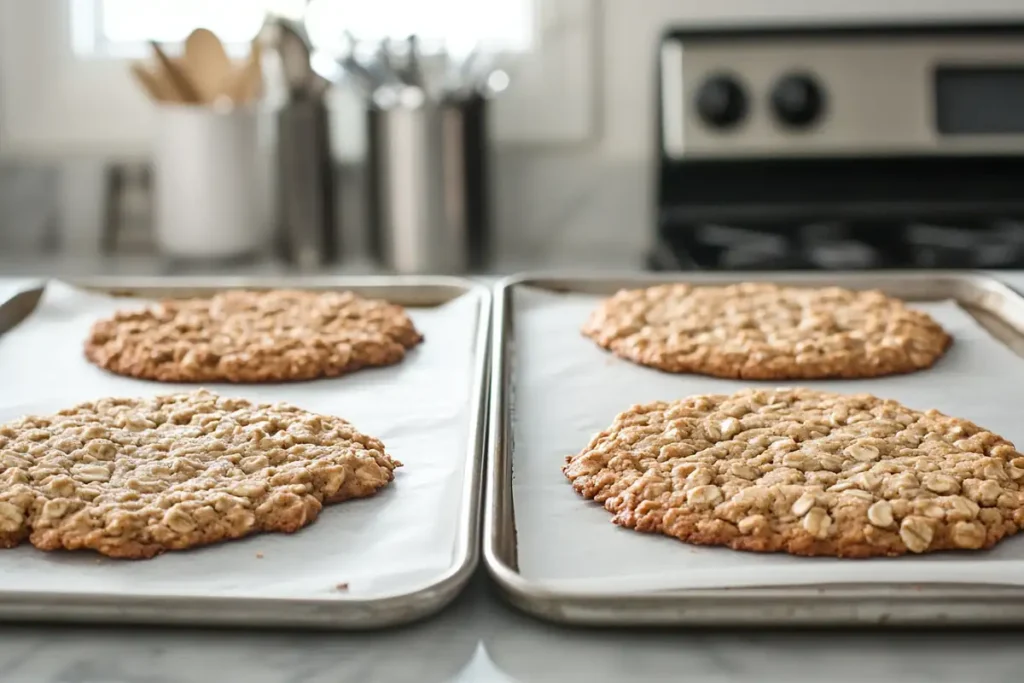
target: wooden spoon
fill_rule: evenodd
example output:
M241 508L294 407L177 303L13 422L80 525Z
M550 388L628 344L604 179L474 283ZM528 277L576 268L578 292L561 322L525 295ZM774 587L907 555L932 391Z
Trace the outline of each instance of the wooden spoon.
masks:
M221 88L221 97L227 99L236 106L248 105L258 99L262 93L263 80L261 47L258 42L253 41L250 53L245 61L231 70Z
M143 64L139 62L133 62L131 65L131 71L136 80L151 99L156 102L171 102L175 101L175 93L166 80L159 74L153 72Z
M200 104L200 97L194 85L186 72L166 54L157 41L149 41L152 48L160 64L164 77L173 90L175 95L174 99L180 102L191 104Z
M232 70L232 64L220 39L208 29L200 28L193 31L187 38L185 42L184 61L189 74L203 102L211 102L221 94L227 77Z

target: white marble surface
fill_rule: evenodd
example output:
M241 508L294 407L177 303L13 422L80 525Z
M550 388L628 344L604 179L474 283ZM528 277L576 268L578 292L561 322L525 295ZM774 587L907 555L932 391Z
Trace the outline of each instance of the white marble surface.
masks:
M850 682L1019 683L1024 657L1017 634L1001 632L893 632L639 631L590 631L546 625L513 612L490 595L482 577L447 611L422 625L372 634L220 632L206 631L0 626L0 679L7 683L189 683L211 681L258 683L366 683L375 681L402 683L542 683L650 681Z
M1018 633L1002 631L887 631L883 632L730 630L582 630L549 625L517 613L500 601L481 571L468 590L451 607L433 619L414 626L371 634L102 628L92 626L0 625L0 681L7 683L188 683L206 681L325 683L385 681L425 683L538 683L650 681L824 681L839 683L850 681L957 683L974 681L1018 683L1024 666L1024 654ZM18 278L0 268L0 299L32 280L26 275L37 270L21 269ZM1011 284L1024 289L1023 272L999 275ZM89 268L70 273L64 274L89 275Z

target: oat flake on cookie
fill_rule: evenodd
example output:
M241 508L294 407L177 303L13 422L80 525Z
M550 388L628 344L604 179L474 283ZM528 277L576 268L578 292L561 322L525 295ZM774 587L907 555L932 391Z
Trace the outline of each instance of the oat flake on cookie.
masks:
M113 317L95 323L85 344L85 356L93 363L114 373L148 380L201 383L211 382L266 383L335 377L367 367L395 365L423 339L402 307L380 300L367 299L346 291L308 291L286 290L260 291L228 290L207 298L169 300L138 310L118 311Z
M737 550L860 558L955 549L977 550L991 547L1024 525L1024 458L1009 441L970 422L930 410L923 412L868 395L844 395L799 389L745 390L732 395L708 395L636 406L619 415L612 426L599 434L578 455L567 458L563 471L577 493L604 505L619 526L672 536L691 544L727 546Z
M15 547L26 539L41 550L90 549L111 557L145 559L167 550L180 550L264 532L293 532L315 521L323 505L372 495L393 480L393 471L401 464L387 454L381 441L359 432L343 419L316 414L285 404L256 404L201 391L142 399L105 398L42 417L28 417L0 426L0 548Z
M625 359L668 372L701 374L719 377L766 380L874 377L912 372L932 366L949 348L952 339L930 316L878 291L854 291L835 287L817 288L787 287L764 283L748 283L725 286L694 286L686 284L669 284L619 292L600 304L583 327L583 333L604 348Z

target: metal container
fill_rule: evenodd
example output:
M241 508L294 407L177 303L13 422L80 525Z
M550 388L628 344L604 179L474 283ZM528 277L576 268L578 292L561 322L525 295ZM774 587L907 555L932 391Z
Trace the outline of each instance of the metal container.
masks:
M336 260L340 246L337 239L335 198L337 190L330 148L328 113L322 98L290 100L277 113L278 208L279 216L275 242L279 256L302 270L311 270Z
M368 182L372 253L387 269L400 273L461 273L481 268L487 263L489 222L487 143L487 100L482 94L471 94L437 100L427 96L422 89L412 86L380 90L368 110Z
M409 307L434 309L464 297L471 297L474 323L466 326L471 357L465 360L469 381L466 419L452 437L452 473L458 473L457 497L449 511L433 511L454 517L451 559L442 568L406 585L398 584L377 594L362 596L308 586L309 593L280 596L262 595L243 579L237 579L240 590L228 594L193 583L188 590L158 592L110 579L106 591L87 591L72 583L58 582L43 593L12 588L11 578L26 571L26 562L48 562L40 552L27 548L6 551L0 562L14 562L20 569L0 569L6 580L0 591L0 618L21 621L172 624L197 626L290 627L341 629L371 629L410 622L438 611L460 592L473 573L479 558L479 527L489 341L490 297L486 288L463 279L440 277L292 278L175 278L99 278L73 283L76 287L98 294L153 299L204 296L230 288L284 288L345 290ZM6 333L32 323L32 313L46 306L42 284L0 300L0 344L17 345L19 341ZM69 553L58 564L82 562L92 571L103 571L107 565L91 556ZM243 572L258 572L261 577L275 572L265 561L247 554ZM286 539L293 548L312 541L297 534ZM389 505L402 505L400 493ZM301 384L288 384L291 389L301 391ZM10 391L18 392L14 382L8 381ZM191 561L200 562L199 549ZM177 577L167 577L171 587ZM82 372L88 370L82 358Z
M527 289L557 294L607 296L622 288L642 287L660 283L728 284L743 281L761 281L812 286L836 285L853 289L877 289L910 302L953 300L981 326L977 337L965 329L950 354L957 354L957 345L1003 345L1019 357L1024 355L1024 297L986 275L934 272L925 273L850 274L706 274L601 276L525 275L503 281L496 295L492 350L490 421L483 538L484 561L490 573L510 602L531 614L554 621L590 625L747 625L1024 624L1024 588L1019 581L1003 581L1014 572L1020 551L1003 546L1004 555L957 556L956 582L923 582L923 578L874 583L672 589L662 586L655 590L628 581L602 581L601 586L567 577L551 581L526 577L520 570L520 552L526 533L543 533L517 523L512 475L517 463L530 458L514 435L514 423L529 431L513 401L532 401L530 391L516 380L525 371L535 392L549 391L525 366L539 363L534 342L533 360L516 342L527 311L516 307L517 292ZM996 404L1014 405L1014 386L1000 386L999 373L971 378L956 370L945 370L939 364L922 379L936 384L937 390L969 404L980 392L999 392ZM872 393L885 396L908 377L871 379ZM547 357L544 362L565 375L567 366ZM550 495L576 496L566 482L564 491L553 491ZM685 394L686 375L677 379L680 394ZM1021 543L1020 539L1006 539L1003 544ZM564 347L564 353L576 353L576 348ZM562 519L562 530L572 520ZM608 533L619 533L608 523ZM527 336L536 341L536 329Z

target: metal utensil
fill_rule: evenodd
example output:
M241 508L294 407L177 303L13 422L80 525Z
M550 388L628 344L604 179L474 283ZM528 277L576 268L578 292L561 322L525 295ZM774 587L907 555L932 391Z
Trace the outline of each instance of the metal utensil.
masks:
M349 77L356 83L359 90L364 96L371 96L377 84L375 75L357 59L353 53L348 53L342 57L339 63L342 68Z
M300 33L289 23L280 23L277 47L281 60L285 79L291 98L299 100L308 98L314 72L311 65L311 52L308 44Z
M422 88L424 83L421 60L421 56L418 36L414 35L409 36L406 40L405 57L405 62L400 75L403 82L407 85Z
M346 78L354 83L360 94L367 98L371 97L377 84L375 75L361 62L358 56L359 42L355 36L349 31L345 31L341 46L335 56L336 66L341 76L332 80L337 83Z
M477 42L456 64L459 78L457 79L462 83L466 83L472 80L473 75L477 66L477 61L481 56L482 50L481 45Z
M487 86L487 82L496 67L497 55L491 52L485 52L477 47L470 54L463 63L460 70L460 82L459 93L466 94L483 91Z
M379 44L374 57L374 67L373 71L378 87L386 85L402 85L402 80L396 70L391 49L391 43L390 39L384 39Z
M8 332L30 315L36 307L44 292L44 286L22 291L0 304L0 335Z

